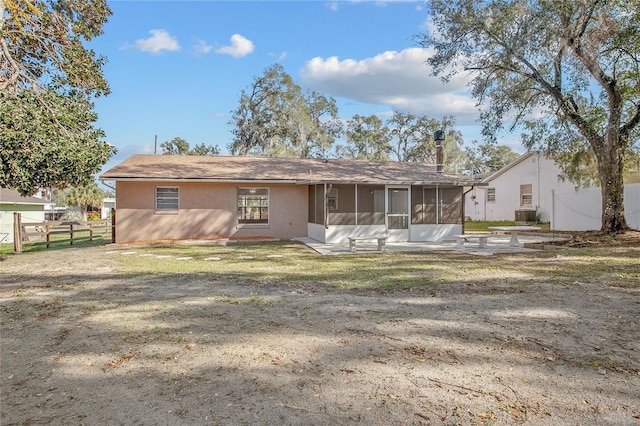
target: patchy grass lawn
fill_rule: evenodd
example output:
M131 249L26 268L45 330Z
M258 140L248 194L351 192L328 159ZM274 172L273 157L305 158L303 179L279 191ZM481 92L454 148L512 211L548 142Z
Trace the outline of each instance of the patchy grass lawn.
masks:
M559 284L570 284L576 281L599 281L616 286L628 286L640 281L640 271L637 267L637 249L622 247L605 251L586 248L561 251L554 250L538 253L534 256L510 255L497 255L489 258L453 252L379 253L332 256L321 256L298 243L286 242L268 242L264 243L244 243L227 246L219 245L182 245L130 247L119 251L125 254L119 260L128 272L150 274L213 273L232 278L245 278L253 281L292 286L304 283L342 288L409 290L430 289L434 286L470 280L477 283L499 281L506 283L522 283L533 280L546 280Z
M640 417L640 328L640 232L613 239L586 234L550 251L482 256L452 252L382 253L322 256L295 242L220 245L168 245L90 246L8 255L0 263L0 345L0 424L256 424L309 425L344 424L461 424L465 425L518 424L635 424Z
M515 226L517 222L513 221L466 221L464 224L464 231L468 233L487 231L488 233L488 227L493 226ZM550 222L544 223L535 223L530 225L532 226L541 227L541 232L550 232Z

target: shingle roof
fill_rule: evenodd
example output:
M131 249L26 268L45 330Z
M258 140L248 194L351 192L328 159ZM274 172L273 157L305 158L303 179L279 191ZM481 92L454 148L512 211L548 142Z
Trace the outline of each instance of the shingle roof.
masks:
M436 174L435 166L427 163L358 160L316 159L233 156L183 156L161 155L135 155L102 174L100 178L104 180L181 180L218 181L262 181L304 183L375 183L398 184L451 184L458 185L469 184L468 180L451 173Z
M42 205L51 204L56 204L36 197L23 197L16 191L4 188L0 188L0 203L5 204L38 204Z

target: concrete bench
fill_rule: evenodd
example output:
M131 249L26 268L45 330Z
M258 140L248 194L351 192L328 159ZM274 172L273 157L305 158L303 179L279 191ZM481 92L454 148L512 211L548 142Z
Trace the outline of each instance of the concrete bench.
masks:
M349 243L349 247L352 252L356 252L357 241L368 240L377 240L377 247L378 251L385 251L385 247L387 236L354 236L352 237L348 237Z
M465 234L461 235L455 235L457 248L465 248L465 243L472 239L478 239L478 248L486 248L489 234Z

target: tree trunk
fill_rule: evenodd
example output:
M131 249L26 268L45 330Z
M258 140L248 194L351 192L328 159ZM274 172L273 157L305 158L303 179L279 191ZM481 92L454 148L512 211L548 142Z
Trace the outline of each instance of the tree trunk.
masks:
M616 131L612 134L607 135L602 151L598 157L598 164L602 198L602 216L601 231L609 234L622 233L628 229L624 213L623 192L624 192L623 177L624 151L623 144L618 140L619 136Z

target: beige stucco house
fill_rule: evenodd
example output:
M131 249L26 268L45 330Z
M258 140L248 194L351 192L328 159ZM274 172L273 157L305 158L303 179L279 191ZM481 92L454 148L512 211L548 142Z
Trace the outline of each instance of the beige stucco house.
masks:
M344 242L350 236L372 236L385 235L389 241L434 241L449 240L463 231L463 188L471 183L457 175L435 170L436 166L427 164L372 161L228 156L195 156L135 155L99 176L102 181L116 181L116 243L148 240L275 238L285 239L307 237L326 243Z

